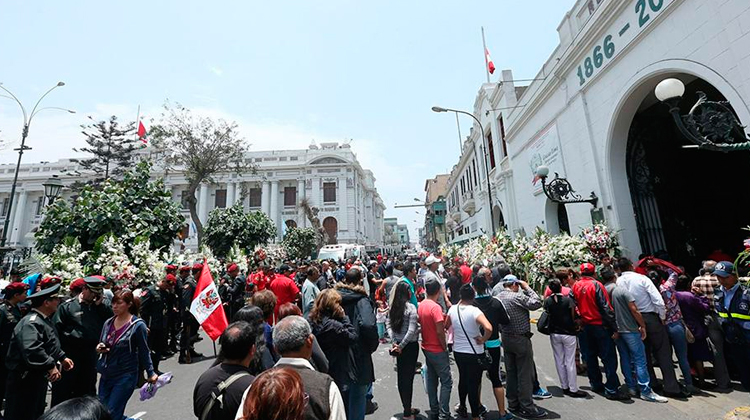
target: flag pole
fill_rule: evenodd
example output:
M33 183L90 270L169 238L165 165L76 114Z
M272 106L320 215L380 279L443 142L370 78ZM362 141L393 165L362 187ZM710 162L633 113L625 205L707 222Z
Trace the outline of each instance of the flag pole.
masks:
M138 134L140 119L140 105L138 105L137 111L137 115L135 127L134 139L137 141L138 139Z
M486 44L485 39L485 35L483 26L482 25L481 29L483 48L483 53L485 61L485 70L487 83L490 83L489 62L488 61Z

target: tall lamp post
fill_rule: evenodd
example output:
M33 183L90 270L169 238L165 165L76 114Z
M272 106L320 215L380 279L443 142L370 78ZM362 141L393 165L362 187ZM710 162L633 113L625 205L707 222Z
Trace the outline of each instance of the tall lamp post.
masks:
M19 153L15 172L10 194L7 210L4 210L6 214L2 235L0 239L0 248L5 248L8 232L12 208L14 203L14 199L22 156L25 150L31 150L25 144L29 132L29 128L34 116L44 109L53 109L62 110L71 113L75 113L75 111L57 107L48 107L37 109L42 100L51 92L56 88L64 86L65 82L59 82L43 94L36 103L29 114L19 99L10 91L0 83L0 88L11 96L1 95L1 96L12 99L18 104L21 109L24 118L22 132L20 147L16 149Z
M457 114L462 114L467 115L474 119L479 126L482 138L482 145L484 156L484 163L488 196L489 204L489 209L491 221L492 236L494 237L496 232L493 211L493 204L488 163L487 161L489 157L487 153L488 149L485 144L487 140L481 121L473 114L465 111L436 106L432 106L431 110L438 113L445 112L453 112Z
M728 101L709 101L706 94L698 91L698 100L686 116L680 114L679 103L685 91L685 84L677 78L669 78L660 82L655 89L656 98L669 106L669 111L681 133L698 148L712 151L727 152L742 150L750 150L750 142L743 127L732 112Z

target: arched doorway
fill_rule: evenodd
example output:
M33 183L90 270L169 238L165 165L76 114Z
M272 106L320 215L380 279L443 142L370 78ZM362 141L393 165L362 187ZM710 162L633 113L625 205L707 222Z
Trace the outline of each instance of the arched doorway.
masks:
M747 234L741 228L750 225L750 213L745 211L750 201L750 197L743 193L745 172L750 158L750 152L721 153L682 147L691 143L679 132L665 104L658 101L651 88L642 94L641 99L627 128L627 138L624 156L620 155L625 167L626 178L639 245L643 253L667 256L678 265L684 265L690 272L695 272L703 259L717 249L721 249L733 256L742 249L742 241ZM713 101L726 100L721 92L705 80L692 75L677 74L687 87L680 105L682 115L687 114L698 98L697 92L702 91ZM667 76L661 75L645 83L650 87Z
M328 217L323 220L323 226L328 236L328 244L337 244L337 239L338 227L337 220L333 217Z
M287 229L297 228L297 222L293 220L290 219L285 222Z
M493 209L492 216L494 220L494 225L498 231L503 230L507 230L507 228L502 210L500 206L496 205Z

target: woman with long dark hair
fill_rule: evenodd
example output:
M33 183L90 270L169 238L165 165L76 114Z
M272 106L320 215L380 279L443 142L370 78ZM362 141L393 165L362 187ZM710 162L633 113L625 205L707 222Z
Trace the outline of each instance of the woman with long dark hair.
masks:
M500 300L492 297L490 287L485 277L480 275L473 278L472 284L476 293L475 302L476 306L480 309L492 326L492 331L488 340L484 343L484 347L492 358L492 362L488 370L488 376L492 384L494 394L500 416L498 420L508 420L514 418L506 411L505 404L505 390L500 375L501 343L499 335L500 325L509 323L509 316ZM480 274L484 273L480 269ZM462 398L461 403L465 402Z
M392 356L396 357L397 369L397 384L399 393L404 410L403 419L409 420L413 419L421 411L412 407L413 385L414 381L413 377L416 367L419 349L418 340L419 334L417 308L410 302L411 292L409 285L402 281L397 283L393 291L394 295L386 324L389 336L392 337L392 347L389 352Z
M471 416L473 420L479 420L482 411L480 401L479 391L482 369L478 358L483 357L484 344L492 335L493 327L479 308L474 305L475 291L470 284L464 284L460 289L460 302L449 309L446 328L453 326L454 336L454 343L453 348L454 356L459 372L459 401L465 401L467 395L471 409ZM461 406L458 410L462 414L466 412L465 406Z
M125 419L124 412L126 405L136 386L141 368L145 368L148 375L148 382L155 383L158 378L154 370L147 341L147 328L145 322L137 316L140 304L139 299L133 296L132 292L125 290L115 293L112 302L113 317L105 321L96 351L101 355L96 368L100 374L98 397L108 408L114 420L120 420Z

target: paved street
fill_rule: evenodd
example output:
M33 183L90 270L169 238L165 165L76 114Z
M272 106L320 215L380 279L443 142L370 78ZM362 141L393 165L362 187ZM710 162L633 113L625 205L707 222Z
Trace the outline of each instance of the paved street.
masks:
M550 412L550 418L590 420L607 418L611 420L643 418L665 420L679 419L714 420L723 418L726 413L738 407L750 405L750 400L747 393L735 391L729 394L705 393L685 401L672 400L667 404L648 403L640 400L628 402L613 402L593 393L588 400L579 400L563 396L559 387L551 350L547 337L536 333L533 339L536 360L541 383L554 395L551 399L540 401L539 405ZM162 420L194 418L192 410L192 390L198 376L213 363L213 357L191 365L179 365L175 356L161 364L164 371L171 371L176 375L173 383L160 390L154 399L141 402L136 392L130 401L126 414L131 416L136 415L145 420ZM393 359L387 354L388 345L381 345L375 356L375 368L378 379L374 386L375 399L381 408L367 419L387 420L394 416L400 420L401 406L396 387L396 376ZM414 406L424 411L429 407L420 376L415 375ZM482 391L482 401L491 411L487 419L497 419L497 413L488 380L484 380ZM197 350L207 355L214 355L210 341L206 339L197 344ZM451 398L451 408L458 402L457 385L458 375L454 365L454 386ZM584 391L589 391L587 378L579 375L579 383ZM420 361L425 359L420 354Z

